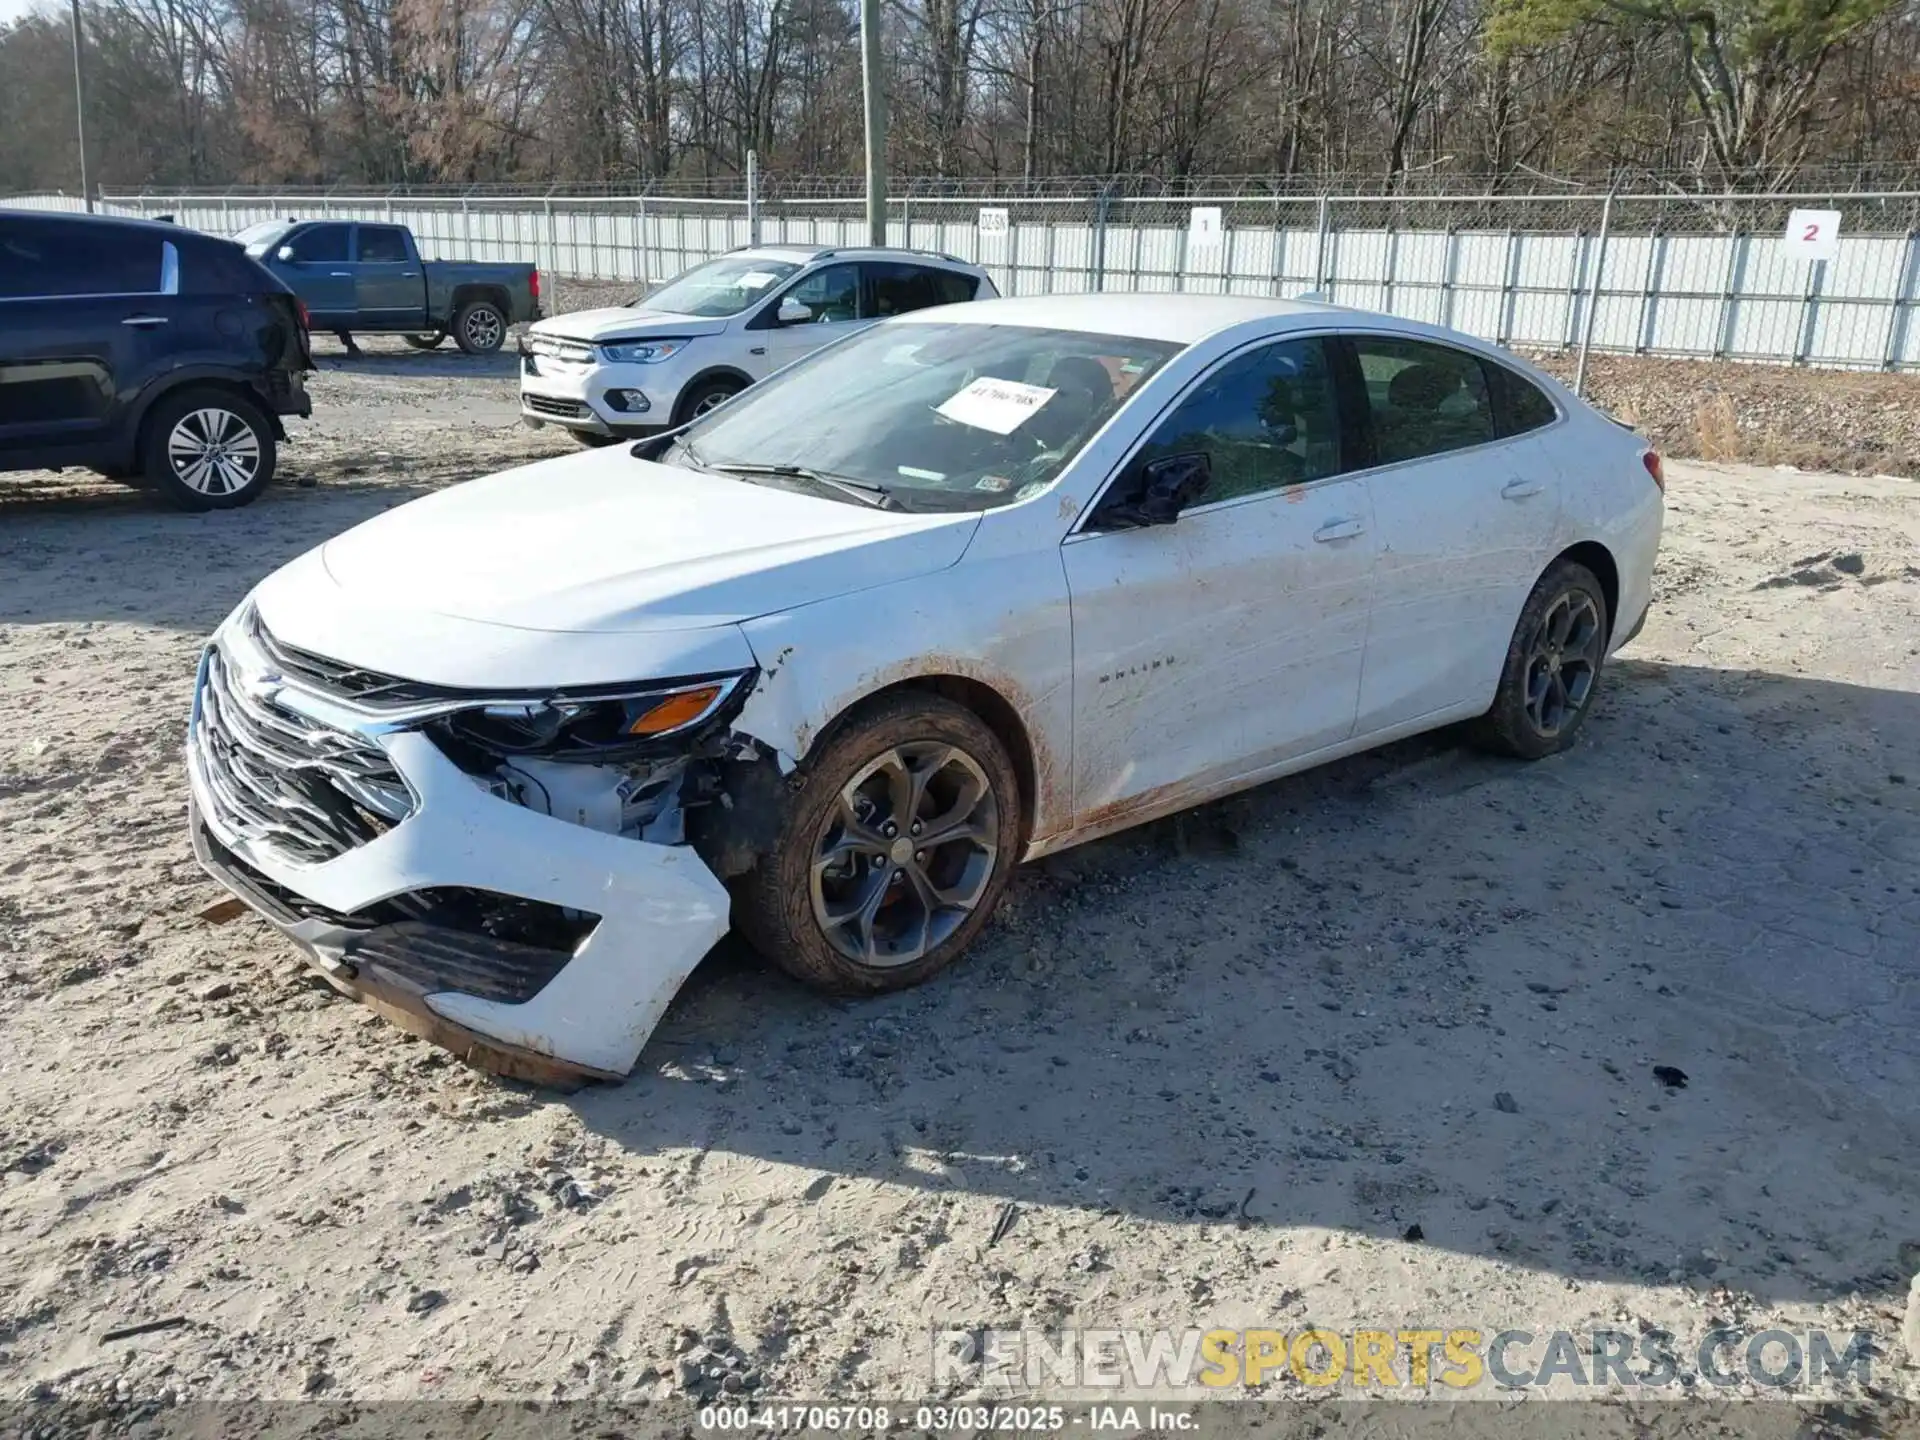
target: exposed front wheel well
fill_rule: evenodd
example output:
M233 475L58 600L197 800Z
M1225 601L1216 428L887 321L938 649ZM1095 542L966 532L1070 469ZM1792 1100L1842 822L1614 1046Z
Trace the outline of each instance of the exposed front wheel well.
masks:
M1025 724L1016 708L997 689L983 681L955 674L933 674L909 678L869 694L838 716L827 729L837 727L843 720L884 697L916 690L940 696L967 708L992 730L1012 760L1020 790L1024 843L1031 833L1038 799L1038 778L1035 752Z

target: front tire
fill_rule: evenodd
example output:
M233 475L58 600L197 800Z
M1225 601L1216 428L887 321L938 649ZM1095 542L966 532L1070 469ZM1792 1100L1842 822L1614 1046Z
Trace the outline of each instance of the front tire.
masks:
M141 447L141 472L147 484L176 508L191 511L236 508L254 501L272 481L278 459L273 425L255 404L229 391L194 389L161 398L146 417Z
M602 448L616 443L623 438L621 436L581 430L573 430L569 432L574 440L584 448Z
M798 772L777 845L736 887L735 920L744 937L771 962L811 986L835 994L870 994L904 989L921 983L957 959L986 924L1008 884L1023 831L1018 780L1004 744L976 714L943 697L915 692L883 698L844 722Z
M735 379L713 379L694 386L682 399L678 408L678 423L685 423L701 417L741 392L746 387Z
M1590 570L1576 562L1562 560L1548 570L1528 598L1512 637L1493 706L1474 726L1474 738L1483 748L1530 761L1566 750L1594 705L1611 625L1604 589Z
M446 338L446 332L436 332L429 334L408 334L401 337L406 345L414 349L422 351L430 351L439 347Z
M490 300L470 301L460 308L455 318L453 333L459 349L469 355L491 355L500 350L506 337L507 320L500 308Z

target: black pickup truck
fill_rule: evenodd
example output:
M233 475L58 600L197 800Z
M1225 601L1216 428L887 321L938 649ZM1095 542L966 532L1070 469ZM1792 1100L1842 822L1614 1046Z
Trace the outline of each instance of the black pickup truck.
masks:
M539 273L532 264L423 261L410 231L405 226L364 222L288 220L258 223L232 237L252 256L285 281L306 305L314 331L398 333L418 348L433 348L451 334L461 350L478 356L499 351L511 324L541 319Z

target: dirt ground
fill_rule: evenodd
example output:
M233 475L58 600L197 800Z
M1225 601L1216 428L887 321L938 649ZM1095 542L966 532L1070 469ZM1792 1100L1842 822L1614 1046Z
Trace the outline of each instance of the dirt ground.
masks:
M326 341L313 422L295 425L283 485L238 513L180 517L110 484L59 476L0 481L0 1374L0 1397L87 1397L122 1406L222 1397L662 1397L705 1392L730 1373L760 1395L924 1397L929 1328L972 1325L1658 1327L1696 1337L1711 1324L1874 1332L1876 1385L1912 1395L1920 1374L1899 1336L1909 1276L1920 1263L1920 984L1920 488L1906 481L1676 463L1655 607L1574 752L1533 767L1495 762L1427 737L1026 868L973 957L921 991L867 1004L822 1001L724 943L687 987L626 1084L558 1096L476 1075L317 985L263 923L196 919L220 894L189 856L180 745L199 640L268 569L385 506L569 442L516 425L510 363L382 351L348 367ZM112 1328L179 1317L179 1328L108 1343Z

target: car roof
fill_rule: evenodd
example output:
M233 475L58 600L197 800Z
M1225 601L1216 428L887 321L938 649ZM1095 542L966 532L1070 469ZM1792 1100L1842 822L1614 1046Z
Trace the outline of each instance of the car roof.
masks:
M1517 358L1475 336L1426 322L1313 300L1163 292L1131 293L1110 291L991 299L912 312L889 320L890 324L917 322L989 324L1064 330L1170 342L1188 346L1231 331L1245 331L1245 338L1334 325L1344 330L1380 332L1436 341L1499 356L1503 363L1517 363Z
M938 312L913 312L902 320L924 314L939 321L1068 330L1192 344L1251 322L1322 321L1331 314L1352 315L1358 313L1315 302L1210 294L1108 292L1061 294L979 300L960 307L944 307Z
M39 221L54 221L134 232L150 232L176 242L184 241L189 244L221 239L173 222L132 217L60 211L9 209L0 211L0 218L18 218Z
M930 263L971 273L984 273L977 265L946 253L911 248L844 245L828 246L822 245L777 244L743 247L729 253L735 257L781 259L807 264L828 257L875 260L897 260L915 263Z

